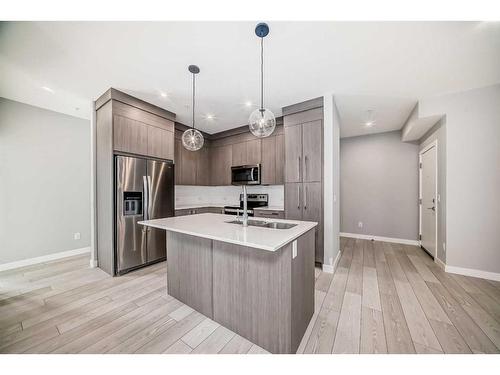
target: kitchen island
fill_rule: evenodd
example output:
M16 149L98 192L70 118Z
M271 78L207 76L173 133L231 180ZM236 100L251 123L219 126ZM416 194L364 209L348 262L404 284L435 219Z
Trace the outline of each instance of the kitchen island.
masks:
M168 294L272 353L295 353L314 312L314 274L315 222L280 220L252 220L247 228L235 222L236 216L206 213L202 214L144 221L138 223L167 231L167 286Z

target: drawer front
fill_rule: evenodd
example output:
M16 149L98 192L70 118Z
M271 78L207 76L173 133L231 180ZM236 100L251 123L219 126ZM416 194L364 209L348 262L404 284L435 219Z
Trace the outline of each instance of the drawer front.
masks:
M284 219L284 211L264 210L254 210L254 217L273 218L277 218Z

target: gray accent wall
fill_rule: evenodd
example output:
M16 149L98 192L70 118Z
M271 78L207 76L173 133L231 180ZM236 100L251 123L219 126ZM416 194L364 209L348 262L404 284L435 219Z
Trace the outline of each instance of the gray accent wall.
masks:
M2 98L0 98L0 194L2 205L0 212L0 264L12 262L90 246L90 125L89 121ZM81 235L80 240L74 240L74 235L78 231Z
M418 240L418 157L419 147L416 143L402 143L400 130L385 133L340 139L340 232L370 235L410 240ZM363 223L362 229L358 225L359 221Z
M449 266L496 273L500 277L500 83L492 86L420 100L420 110L422 115L444 114L446 119L446 264Z
M420 141L419 150L423 150L427 146L437 140L437 165L438 169L437 192L438 196L437 209L437 218L438 222L437 233L437 257L444 263L446 263L446 254L445 250L446 238L446 128L445 124L447 119L443 118L432 128L424 135Z

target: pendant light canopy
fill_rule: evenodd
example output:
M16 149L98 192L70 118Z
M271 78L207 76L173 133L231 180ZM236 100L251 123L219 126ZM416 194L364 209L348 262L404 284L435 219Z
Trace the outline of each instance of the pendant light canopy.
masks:
M269 34L269 26L265 23L258 23L255 29L255 33L261 40L261 96L260 107L251 113L249 119L249 130L257 137L262 138L270 136L274 131L276 124L275 115L268 109L264 108L263 87L263 67L264 63L263 58L263 38Z
M185 131L182 136L182 143L184 147L188 150L192 151L196 151L202 148L204 143L204 138L201 132L196 129L195 128L195 77L200 71L199 67L195 65L190 65L188 68L189 72L192 73L193 82L192 95L192 128Z

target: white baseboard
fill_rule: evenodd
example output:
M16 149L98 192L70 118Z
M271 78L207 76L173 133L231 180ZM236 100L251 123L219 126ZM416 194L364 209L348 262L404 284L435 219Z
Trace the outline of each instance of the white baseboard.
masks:
M339 250L333 263L333 265L323 264L322 267L322 271L326 272L327 273L334 273L341 256L341 251Z
M394 243L406 244L409 245L420 246L420 242L418 240L414 240L395 238L386 237L362 234L348 233L341 232L340 235L341 237L345 237L362 239L380 241Z
M435 256L434 260L437 265L444 271L446 271L446 264L438 258L436 257Z
M0 264L0 271L9 270L42 263L64 258L78 255L88 253L91 251L90 247L86 247L62 252L55 253L43 256L22 260L8 263Z
M445 267L445 271L449 273L459 274L462 275L475 277L485 279L497 281L500 281L500 273L497 273L479 270L452 266L446 265Z
M90 262L90 268L97 268L98 264L97 260L95 260L91 259Z

